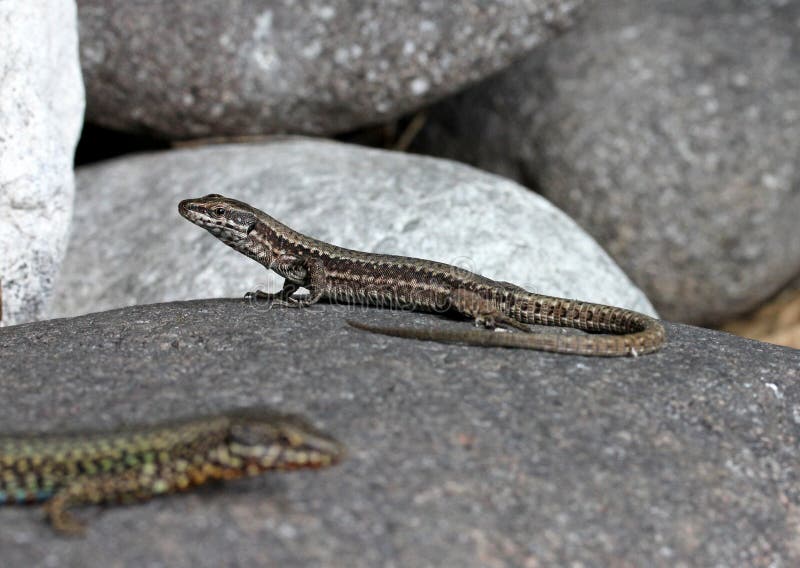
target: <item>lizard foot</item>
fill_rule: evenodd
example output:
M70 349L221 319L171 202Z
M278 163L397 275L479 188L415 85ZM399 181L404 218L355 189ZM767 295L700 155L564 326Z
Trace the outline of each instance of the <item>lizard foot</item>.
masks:
M257 290L253 292L249 292L244 295L245 300L252 303L265 303L271 306L294 308L306 307L312 304L306 300L307 295L296 297L288 296L281 292L273 293L266 293L261 290Z
M491 313L486 313L475 315L475 325L478 327L483 327L487 329L494 329L498 327L509 329L515 329L522 332L529 333L531 332L531 328L527 325L503 314L498 312Z
M83 536L86 531L86 524L72 514L64 507L62 503L54 498L44 506L45 512L50 522L55 530L67 536Z

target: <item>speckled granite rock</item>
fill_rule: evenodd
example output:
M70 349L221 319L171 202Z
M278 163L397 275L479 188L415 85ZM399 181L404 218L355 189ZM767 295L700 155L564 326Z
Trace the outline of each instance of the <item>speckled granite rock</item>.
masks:
M597 238L668 319L712 323L749 310L780 288L800 267L800 68L797 64L800 11L799 2L714 0L709 2L648 0L600 1L578 28L495 78L435 110L416 150L459 159L519 180L543 193Z
M433 316L321 305L305 310L258 310L242 300L217 300L136 307L71 319L0 329L0 430L50 430L138 423L261 403L305 414L346 443L350 452L345 462L328 470L273 475L128 507L78 511L91 525L84 541L54 536L35 507L0 508L0 547L5 565L109 566L118 565L218 566L222 565L327 566L593 566L790 566L799 564L800 494L797 481L800 427L800 352L687 326L668 325L669 343L663 352L634 359L608 360L419 342L366 334L344 326L345 317L376 323L453 326L470 325Z
M54 279L66 247L72 204L74 186L72 159L82 123L84 98L77 51L76 4L71 0L29 0L25 2L0 1L0 212L0 282L3 304L1 325L30 321L41 316L51 293Z
M516 283L533 291L614 304L653 314L651 305L595 242L550 203L514 183L453 162L302 138L279 138L266 144L216 146L126 158L79 170L74 232L56 295L56 314L71 315L133 304L211 296L238 296L256 288L279 288L281 279L178 216L177 204L180 199L218 193L246 201L302 232L335 244L368 251L411 255L456 264L491 277Z
M88 118L99 124L132 131L145 131L171 139L284 132L305 133L332 133L395 117L496 71L572 23L574 13L586 0L428 0L419 3L396 0L261 1L257 0L172 2L111 0L79 0L82 63L87 85Z

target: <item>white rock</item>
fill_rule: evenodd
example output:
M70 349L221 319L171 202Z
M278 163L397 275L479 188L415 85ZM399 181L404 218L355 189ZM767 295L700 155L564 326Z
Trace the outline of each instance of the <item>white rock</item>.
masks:
M515 183L454 162L303 138L281 138L260 145L223 145L130 157L81 169L77 175L76 226L56 296L56 315L73 315L138 303L209 297L238 297L255 288L279 288L280 277L269 277L264 267L224 246L205 231L182 219L176 210L179 199L217 193L246 201L302 232L335 244L368 251L409 255L456 264L496 279L511 281L533 291L619 305L654 314L646 298L586 233L550 203Z
M0 280L2 284L3 312L2 324L7 325L34 320L41 316L52 289L54 279L65 251L72 208L74 181L72 161L83 118L84 94L78 58L76 8L73 0L0 0L0 212Z

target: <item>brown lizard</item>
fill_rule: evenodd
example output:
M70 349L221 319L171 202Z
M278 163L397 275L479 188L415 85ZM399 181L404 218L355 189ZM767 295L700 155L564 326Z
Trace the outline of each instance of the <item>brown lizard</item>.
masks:
M659 321L640 313L622 308L531 293L516 285L493 280L448 264L409 257L370 253L338 247L299 233L263 212L240 201L213 194L200 198L183 200L179 205L180 214L197 225L206 229L226 244L284 277L283 289L273 294L256 291L246 297L294 307L309 306L322 299L338 303L352 303L436 312L454 312L473 319L477 326L493 329L498 326L518 330L526 333L495 333L485 330L450 330L376 326L348 321L351 326L372 332L401 337L475 345L527 348L563 353L599 356L640 355L658 350L665 343L665 330ZM589 334L534 333L528 324L576 328ZM302 286L310 293L302 296L294 294Z

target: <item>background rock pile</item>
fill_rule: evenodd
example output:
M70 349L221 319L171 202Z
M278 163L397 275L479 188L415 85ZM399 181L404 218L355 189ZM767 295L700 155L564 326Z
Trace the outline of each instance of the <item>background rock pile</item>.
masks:
M305 164L321 157L331 178L308 177L310 194L299 198L288 221L300 224L332 209L315 201L364 202L363 183L377 188L386 207L414 217L458 218L461 206L485 210L491 226L467 225L466 234L487 233L493 259L462 234L430 247L409 246L399 222L392 228L398 252L427 254L447 262L459 258L492 276L502 263L504 276L542 292L581 296L647 310L632 288L620 295L602 285L589 292L580 284L603 272L627 286L598 248L596 262L580 252L583 233L567 221L564 238L544 251L548 231L535 223L515 225L516 240L496 228L504 210L520 207L539 210L534 191L562 209L612 257L666 319L708 325L724 323L765 303L800 272L800 172L800 72L796 66L799 5L790 2L565 0L386 2L213 2L132 4L121 0L80 0L76 10L63 0L59 16L37 0L11 12L16 35L7 36L3 157L1 201L16 212L0 236L10 246L18 238L29 245L0 261L5 293L5 324L93 310L76 298L85 293L101 299L100 308L187 297L188 288L159 293L131 283L135 275L102 276L77 285L75 275L109 269L96 236L123 213L140 236L117 232L107 238L135 242L144 282L168 279L145 259L161 259L167 248L144 236L186 231L166 209L161 220L125 207L131 192L149 200L154 187L170 187L179 198L221 188L282 216L278 194L290 192L281 182L301 177ZM391 172L375 166L376 155L350 145L302 155L315 144L270 138L260 161L285 146L296 157L292 165L271 164L271 183L252 170L224 163L234 155L251 157L255 147L278 133L322 135L455 159L514 180L531 190L520 206L499 193L469 203L467 190L453 183L434 211L402 191L438 192L436 162L414 161L422 170L409 189ZM76 71L73 17L79 22L79 52L86 92L86 121L112 130L88 129L80 148L85 157L188 143L188 152L205 145L202 184L165 154L153 157L159 171L147 185L95 192L99 169L79 174L76 221L82 229L69 231L72 180L66 168L82 113L80 78ZM368 235L387 226L371 227L347 204L327 226L353 225L352 230L317 234L326 238L363 231L352 243L382 247ZM54 304L49 300L68 234L73 238ZM208 276L207 291L232 293L233 278ZM52 49L23 55L37 33L46 33ZM362 162L376 173L367 180L352 176L346 165ZM30 68L41 68L35 97L24 91ZM46 123L64 135L40 142ZM552 255L565 255L565 269L552 266ZM171 244L171 255L180 258L190 250ZM18 127L28 114L43 124ZM210 142L240 143L232 148L208 147ZM177 266L190 280L192 267ZM104 215L92 214L100 199ZM313 221L300 228L318 230Z
M624 306L676 322L715 326L800 348L800 3L783 0L299 0L251 0L175 2L112 0L0 0L0 277L3 307L0 335L0 429L28 431L135 423L259 402L310 415L349 445L349 460L318 478L299 474L106 513L79 545L53 539L28 511L1 509L0 549L10 563L216 565L222 563L300 565L740 565L800 565L800 496L795 478L800 430L799 351L681 324L668 324L667 348L646 358L616 361L414 342L359 333L344 326L344 306L261 312L232 297L280 284L260 267L179 218L177 200L216 192L249 202L304 233L347 247L443 260L538 292ZM364 321L459 326L433 316L365 310L356 315ZM71 164L82 123L77 170Z

